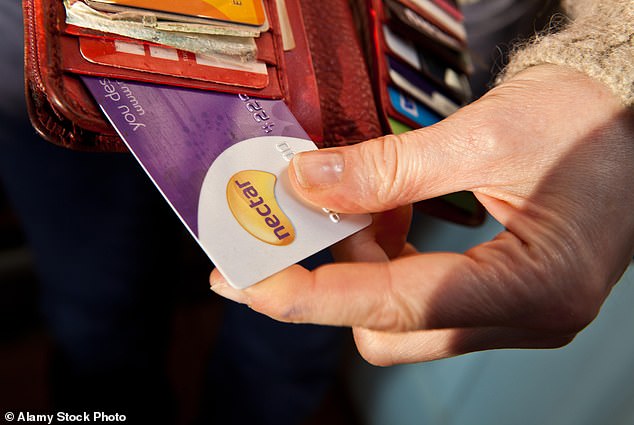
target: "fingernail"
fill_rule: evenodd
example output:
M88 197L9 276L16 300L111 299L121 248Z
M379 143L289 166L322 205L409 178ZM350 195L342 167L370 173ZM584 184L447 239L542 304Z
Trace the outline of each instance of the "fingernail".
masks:
M308 152L297 154L293 159L294 170L297 180L302 187L306 188L327 186L335 184L341 181L344 168L344 159L342 154L335 152Z
M217 294L223 297L236 302L243 304L247 303L246 296L243 291L234 288L228 285L226 281L222 279L210 281L210 289Z

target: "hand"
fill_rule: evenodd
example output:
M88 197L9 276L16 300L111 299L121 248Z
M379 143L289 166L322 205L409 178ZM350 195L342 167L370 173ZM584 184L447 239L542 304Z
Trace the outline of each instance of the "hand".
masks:
M352 326L358 351L371 363L382 365L430 360L480 350L508 347L559 347L571 341L594 317L634 254L634 130L634 117L604 85L565 67L546 65L530 68L438 124L398 136L388 136L353 146L297 155L290 168L290 178L297 192L312 204L346 213L390 211L376 216L375 226L345 241L336 251L345 262L323 266L311 272L295 265L242 292L229 287L218 272L211 273L212 290L281 321ZM464 254L442 253L417 254L405 241L409 213L404 204L461 190L471 190L506 230L489 242L480 244Z

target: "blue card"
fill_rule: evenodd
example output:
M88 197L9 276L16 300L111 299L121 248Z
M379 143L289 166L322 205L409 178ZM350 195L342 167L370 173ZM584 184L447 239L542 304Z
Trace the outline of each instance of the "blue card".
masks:
M440 121L443 118L416 100L399 90L391 86L388 86L388 91L392 107L400 114L420 125L422 127L430 126Z

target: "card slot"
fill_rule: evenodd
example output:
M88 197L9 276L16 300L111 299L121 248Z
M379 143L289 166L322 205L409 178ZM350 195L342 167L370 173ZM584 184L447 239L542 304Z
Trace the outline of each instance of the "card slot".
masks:
M99 38L79 37L80 52L83 58L92 63L162 75L166 75L203 81L261 89L267 86L269 82L269 78L266 64L262 62L244 63L223 60L214 56L197 54L168 47L134 40L110 40Z
M469 100L471 96L471 92L466 74L459 70L452 67L448 64L409 40L403 38L399 35L392 32L389 27L382 25L379 31L380 44L383 51L390 56L398 59L415 69L428 79L441 88L453 99L459 103L463 103Z
M352 12L347 1L337 0L324 0L317 2L313 0L301 0L301 6L318 86L324 132L324 147L336 146L349 144L380 136L384 128L379 116L367 65L361 47Z
M289 96L285 101L300 124L318 146L323 146L324 136L324 126L315 67L311 54L311 48L309 44L306 25L302 14L303 10L298 0L277 0L275 5L281 5L286 13L285 19L286 23L279 26L286 25L287 39L287 47L291 47L288 41L292 39L293 48L284 51L284 60L288 70L287 78L290 88Z
M289 100L289 88L286 72L286 66L284 62L284 51L281 31L279 27L279 18L274 0L265 0L264 4L269 22L269 30L261 35L269 34L272 47L273 56L270 63L275 66L276 72L270 76L271 83L276 85L283 99ZM263 43L269 42L265 36ZM264 43L263 47L267 47Z
M454 18L458 22L462 23L464 21L464 17L462 13L459 9L458 3L454 0L432 0L432 2Z
M265 33L262 33L259 38L256 39L257 51L257 60L264 62L268 65L277 66L278 57L276 55L274 51L275 47L274 37L270 30Z
M243 85L231 84L224 84L215 82L165 75L90 62L81 55L78 37L66 36L60 36L60 45L62 62L61 67L62 71L79 75L87 75L105 77L112 79L130 80L156 84L162 84L204 90L234 93L242 93L265 98L282 98L282 93L278 84L277 72L275 67L267 67L269 83L266 87L262 88L247 87Z
M125 150L110 126L106 124L101 113L77 77L81 75L90 75L114 79L131 80L156 84L161 84L205 90L232 93L244 93L256 97L275 99L283 98L284 94L277 65L281 59L281 55L268 55L266 67L269 81L267 86L262 88L247 87L242 85L214 83L192 79L138 71L89 62L80 55L78 38L67 34L62 3L46 0L32 0L35 12L41 17L38 27L47 30L47 36L37 38L41 48L33 52L43 57L40 68L45 81L45 95L53 108L41 109L42 113L53 113L64 127L49 134L58 143L80 149L120 151ZM265 32L262 49L279 49L282 43L276 43L272 35ZM48 131L44 125L39 125L43 134ZM91 36L95 37L101 33L93 30ZM47 121L44 117L38 121ZM273 12L268 16L276 16ZM33 92L34 97L39 95Z
M367 46L368 56L370 63L380 118L387 132L403 132L434 124L442 119L441 115L394 88L389 72L386 55L391 53L385 43L383 31L385 20L383 14L383 4L381 0L366 0L369 7L365 19L361 22L368 29ZM482 223L484 215L484 208L474 199L473 208L468 211L441 197L414 203L415 208L427 214L465 225L475 226ZM421 69L417 69L422 77L427 76ZM466 93L461 96L461 102L466 100ZM418 60L417 54L413 57Z
M426 19L431 23L447 33L452 35L465 43L467 37L465 27L461 20L459 20L447 10L443 9L440 5L430 0L398 0L399 3Z
M441 32L436 33L436 37L420 31L416 28L408 23L403 21L402 10L397 13L388 8L381 16L381 23L385 25L395 34L407 40L426 52L429 55L433 55L450 66L459 70L464 73L469 73L473 71L473 66L464 46L462 46L454 39ZM391 2L393 7L395 2Z
M273 50L277 48L273 33L270 29L269 31L260 33L260 36L255 38L256 47L257 47L256 59L270 65L277 66L279 58ZM70 24L61 22L61 32L69 35L89 37L102 39L117 40L127 40L133 42L139 42L139 40L121 35L99 31ZM146 40L145 43L160 45Z
M375 77L377 80L377 95L382 114L382 118L387 128L391 130L392 126L391 119L394 119L408 127L415 129L431 125L439 121L443 118L442 114L432 110L426 106L421 105L419 101L406 94L401 90L394 87L395 85L390 75L390 71L387 59L386 52L383 48L381 43L376 43L374 51ZM381 26L378 20L375 24L377 28Z
M448 31L445 27L439 26L437 22L427 14L422 14L417 10L412 9L406 1L396 0L383 0L387 10L386 17L390 20L395 19L398 23L398 27L405 26L427 39L447 48L455 50L463 50L466 46L466 33L458 28L453 28L453 31Z
M369 0L369 13L368 28L371 35L370 39L369 51L372 75L374 82L374 86L375 96L377 100L379 116L381 120L382 125L386 132L390 132L392 127L390 123L390 118L394 118L411 128L418 128L420 125L399 113L392 107L388 90L390 80L385 59L386 53L384 46L382 30L383 22L383 4L381 0Z
M399 89L389 84L387 87L387 101L388 116L396 117L400 121L408 125L413 128L420 128L430 126L442 120L442 116L424 105L416 99Z
M389 78L391 83L415 98L444 117L451 115L461 106L461 102L455 102L443 89L427 79L423 75L407 65L389 56L384 58L387 65Z

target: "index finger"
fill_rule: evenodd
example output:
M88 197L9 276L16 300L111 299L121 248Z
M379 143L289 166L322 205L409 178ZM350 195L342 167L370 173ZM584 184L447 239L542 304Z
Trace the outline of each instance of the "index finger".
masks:
M530 300L545 300L538 288L524 280L531 279L530 272L521 277L516 271L522 269L521 260L508 260L509 251L517 257L523 256L521 243L512 237L502 237L474 249L469 255L448 253L421 254L399 258L390 262L366 263L342 263L325 265L311 272L296 265L242 291L230 288L218 272L211 275L211 289L223 296L248 305L255 310L281 321L363 327L376 330L401 331L424 329L499 325L519 320L531 310ZM509 272L508 263L514 264L514 272Z

